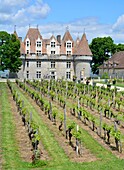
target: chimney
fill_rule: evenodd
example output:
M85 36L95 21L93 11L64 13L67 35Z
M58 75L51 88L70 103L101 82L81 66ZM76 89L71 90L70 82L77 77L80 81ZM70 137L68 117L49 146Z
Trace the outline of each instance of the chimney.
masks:
M20 41L21 43L22 41L22 37L18 37L18 38Z
M61 35L57 35L57 40L60 44L61 42Z

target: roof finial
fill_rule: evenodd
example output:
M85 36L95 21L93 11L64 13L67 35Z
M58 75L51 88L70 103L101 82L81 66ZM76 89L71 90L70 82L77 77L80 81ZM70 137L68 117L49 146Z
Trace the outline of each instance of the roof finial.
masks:
M78 39L79 37L79 31L77 37Z
M52 31L52 35L54 35L54 31Z
M29 23L29 27L30 29L30 25Z
M38 26L39 26L37 23L37 28L38 30Z
M67 32L69 30L69 26L67 26L66 29Z
M14 32L16 32L16 25L14 25Z
M85 27L84 29L84 34L85 32Z

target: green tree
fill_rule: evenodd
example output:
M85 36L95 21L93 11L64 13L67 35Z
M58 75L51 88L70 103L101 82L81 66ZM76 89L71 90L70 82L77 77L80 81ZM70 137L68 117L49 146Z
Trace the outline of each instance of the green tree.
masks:
M91 64L92 72L97 74L98 72L98 67L102 64L103 64L104 61L108 60L109 56L110 58L110 54L111 52L111 56L116 50L116 47L111 37L102 37L104 38L96 37L98 38L94 38L91 43L90 46L90 48L93 54L93 59Z
M119 44L115 45L116 47L116 52L123 51L124 51L124 44Z
M18 72L20 68L20 67L22 64L20 57L20 42L16 37L14 34L8 34L7 32L3 31L1 31L0 34L0 70L5 71L3 70L7 69L11 72Z

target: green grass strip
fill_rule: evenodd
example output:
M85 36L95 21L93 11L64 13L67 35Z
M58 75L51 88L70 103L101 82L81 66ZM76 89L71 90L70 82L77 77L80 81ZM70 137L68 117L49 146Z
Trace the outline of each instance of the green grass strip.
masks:
M53 162L59 164L61 164L66 161L66 162L69 161L69 160L63 149L62 149L58 143L55 139L54 135L49 129L47 126L42 120L40 116L37 112L34 106L30 104L30 102L26 96L20 91L20 89L13 84L14 89L15 88L18 93L20 97L24 102L24 104L27 108L30 114L31 111L32 113L32 117L34 121L38 124L41 137L42 142L45 148L46 149L48 150L50 157L51 155L52 161Z
M65 155L63 151L55 140L53 135L47 127L42 121L35 109L35 107L31 105L26 94L21 92L20 91L16 85L14 85L20 96L21 97L22 97L25 103L30 109L33 114L33 118L39 125L41 134L43 134L43 138L42 139L44 146L48 149L50 154L54 160L51 160L47 167L43 167L42 170L72 170L74 169L79 170L83 169L84 170L93 170L91 169L100 170L123 170L124 168L124 160L121 160L117 158L110 152L105 149L86 132L88 131L83 130L82 137L85 144L92 152L93 153L99 158L101 158L99 160L94 162L76 163L69 161L67 157Z
M13 123L13 118L11 113L11 109L9 103L7 91L7 88L5 84L4 83L0 83L1 94L0 97L2 120L1 130L2 132L1 143L2 147L3 165L3 169L13 169L13 170L20 167L20 163L21 161L19 155L17 146L15 138L15 127Z
M2 162L0 166L0 170L29 170L30 168L42 166L46 164L45 161L39 161L36 165L32 165L32 163L27 162L23 162L21 159L15 135L15 131L16 129L15 125L13 121L13 118L11 108L9 101L7 88L8 88L6 84L4 83L0 83L0 110L1 108L0 115L1 119L0 126L1 130L0 128L0 147L2 151L0 154L2 153Z

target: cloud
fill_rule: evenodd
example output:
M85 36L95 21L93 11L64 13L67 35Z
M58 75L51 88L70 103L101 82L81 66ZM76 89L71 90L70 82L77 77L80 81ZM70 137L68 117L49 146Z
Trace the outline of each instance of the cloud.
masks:
M26 25L30 23L34 23L36 18L40 20L43 19L48 15L50 11L50 7L46 3L42 3L44 2L40 0L31 1L27 0L4 0L0 0L1 1L0 4L0 23L3 24L17 24L21 26L22 25Z
M46 16L50 10L50 8L47 4L37 3L36 4L31 6L28 8L27 7L27 12L29 15L30 13L32 17L35 18L42 18L46 17Z
M74 40L75 39L77 38L78 35L81 39L81 37L85 30L89 44L91 42L93 38L100 37L108 36L112 37L115 43L124 43L124 15L119 16L116 22L112 24L104 24L99 21L98 17L89 17L76 19L65 23L61 23L61 22L43 24L43 20L48 16L51 10L49 5L43 1L41 0L0 0L0 30L5 30L9 32L9 33L13 32L14 26L15 25L17 25L17 33L24 38L27 32L29 26L27 25L31 24L31 28L33 25L35 28L38 23L39 25L39 29L43 38L49 38L53 33L55 36L59 34L63 37L64 34L68 25L69 29L69 30Z
M112 26L113 31L118 32L118 31L124 33L124 13L121 17L120 15L116 22L113 26L113 28Z
M13 13L19 9L20 8L26 5L27 3L27 1L25 0L17 0L19 1L15 0L0 0L0 12L1 14L4 13L8 14Z

